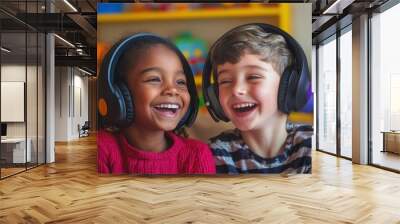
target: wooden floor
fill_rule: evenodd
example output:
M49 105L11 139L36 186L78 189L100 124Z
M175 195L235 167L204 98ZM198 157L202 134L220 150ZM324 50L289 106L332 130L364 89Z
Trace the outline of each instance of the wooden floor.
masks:
M7 168L2 167L0 173L1 171L1 178L4 178L21 172L25 171L25 170L34 168L38 165L36 164L29 164L28 162L27 167L25 167L25 164L18 164L18 166L14 167L5 167Z
M58 144L56 148L56 163L39 167L0 181L0 223L160 223L318 223L400 223L400 175L369 166L352 165L350 161L341 159L319 152L313 153L313 174L286 177L258 175L229 177L225 176L206 177L202 176L188 177L167 176L159 177L112 176L99 176L96 172L96 141L93 136L67 144Z
M26 170L26 168L25 167L21 168L23 167L19 167L15 168L1 168L1 178L2 178L18 173Z
M376 150L378 151L374 151L373 158L373 163L379 165L387 167L392 169L399 170L400 170L400 154L398 154L390 152L383 152Z

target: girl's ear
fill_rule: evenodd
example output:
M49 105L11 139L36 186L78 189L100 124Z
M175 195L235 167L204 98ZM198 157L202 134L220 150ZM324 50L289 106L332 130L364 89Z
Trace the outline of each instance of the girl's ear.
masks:
M179 136L186 138L190 137L189 136L185 128L184 127L180 127L182 128L176 129L172 132Z

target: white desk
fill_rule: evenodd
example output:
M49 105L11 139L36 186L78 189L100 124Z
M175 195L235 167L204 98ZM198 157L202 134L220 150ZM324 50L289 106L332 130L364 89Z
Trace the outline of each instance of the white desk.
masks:
M27 142L26 153L25 155L25 138L7 138L5 139L1 139L1 148L2 152L1 153L3 158L6 158L2 155L6 154L10 155L12 151L12 162L10 157L8 161L6 157L7 162L14 163L20 163L31 162L31 145L32 143L30 138L27 138Z

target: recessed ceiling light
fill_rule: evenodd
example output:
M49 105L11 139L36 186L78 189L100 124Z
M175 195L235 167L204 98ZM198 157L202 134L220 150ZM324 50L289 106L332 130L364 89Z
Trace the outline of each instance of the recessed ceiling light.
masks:
M73 48L75 48L75 45L74 45L65 39L60 36L56 34L53 35L65 43Z
M1 51L3 51L7 53L10 53L12 51L4 47L1 47Z
M78 67L78 71L79 70L84 73L90 76L93 75L93 74L85 70Z
M326 15L329 14L342 14L344 9L354 2L356 0L337 0L333 2L328 8L324 10L322 14Z
M64 1L74 12L78 12L78 10L69 2L67 1L69 0L64 0Z

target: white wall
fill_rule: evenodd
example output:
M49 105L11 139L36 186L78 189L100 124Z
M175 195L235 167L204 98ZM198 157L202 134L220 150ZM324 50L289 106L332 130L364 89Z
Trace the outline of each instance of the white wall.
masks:
M13 65L2 65L1 68L1 80L4 81L20 81L25 82L25 65L21 65L15 64ZM25 137L25 123L23 122L10 122L12 123L7 123L7 137ZM8 108L1 108L1 110L5 110Z
M81 76L84 74L75 68L69 67L56 67L56 75L55 108L55 122L56 128L55 137L55 141L67 141L79 138L78 128L78 124L83 125L88 119L88 78Z
M78 123L81 127L85 121L88 121L88 77L81 77L82 73L78 70L74 69L74 74L73 87L71 89L73 96L71 96L74 102L71 102L71 106L73 105L71 117L72 117L71 122L71 133L73 139L79 137L78 128Z
M11 81L26 82L25 78L26 74L26 69L25 65L11 64L7 65L7 64L1 66L1 81ZM25 137L25 122L7 122L7 136L10 137ZM36 73L36 68L32 66L28 66L27 68L28 74L31 74L35 69L35 75ZM36 97L36 89L34 89L34 92L28 92L27 95L29 98ZM7 108L1 108L1 110L7 110ZM33 100L27 99L28 102L31 102ZM31 120L29 116L28 118L29 122Z
M40 163L44 163L44 123L45 125L44 116L44 84L43 79L44 75L42 72L42 67L30 66L32 65L25 66L25 64L3 64L1 67L1 81L22 82L26 83L26 107L24 102L22 114L26 112L26 120L22 122L7 122L7 138L25 138L25 134L30 141L32 160L34 163L38 157ZM10 110L10 108L1 108L2 111L6 110ZM37 158L37 152L39 155Z
M68 110L69 106L68 99L69 101L68 91L70 80L69 82L69 77L68 73L69 69L66 67L56 67L55 70L55 141L68 141L68 116L69 118Z

